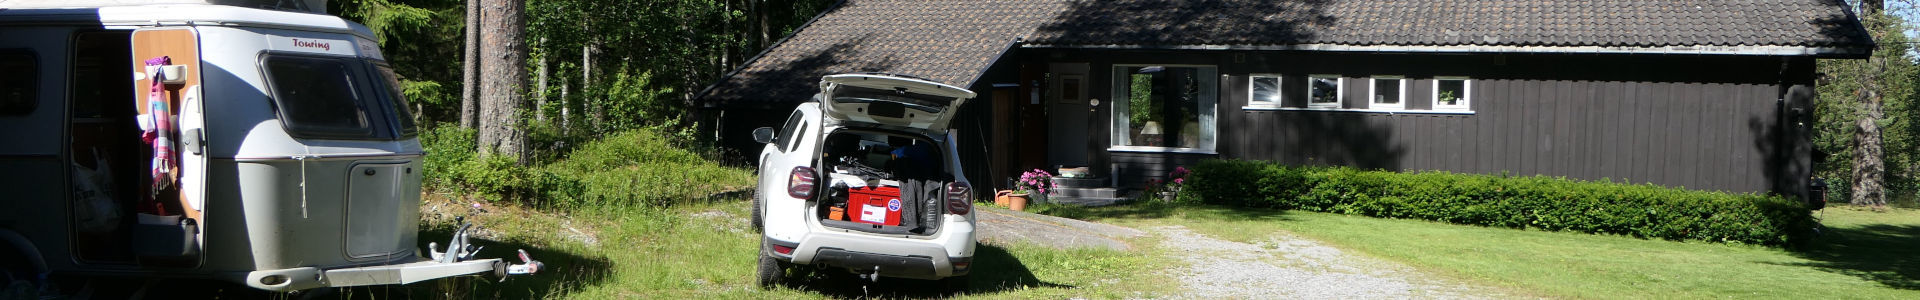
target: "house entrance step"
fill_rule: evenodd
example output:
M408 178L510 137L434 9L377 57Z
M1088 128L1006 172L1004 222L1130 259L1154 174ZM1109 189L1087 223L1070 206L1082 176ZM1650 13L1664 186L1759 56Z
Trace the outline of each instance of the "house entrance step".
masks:
M1110 181L1105 177L1075 178L1055 177L1051 180L1055 186L1062 188L1104 188L1109 186Z
M1118 198L1123 195L1115 188L1085 188L1063 187L1057 187L1052 192L1050 196L1083 197Z
M1052 203L1059 204L1085 206L1094 207L1116 205L1129 203L1134 200L1129 198L1109 197L1079 197L1055 195L1050 195L1046 200Z

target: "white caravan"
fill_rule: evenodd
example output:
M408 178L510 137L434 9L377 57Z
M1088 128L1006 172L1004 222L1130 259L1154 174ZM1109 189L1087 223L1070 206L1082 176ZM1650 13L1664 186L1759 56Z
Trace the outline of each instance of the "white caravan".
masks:
M367 27L324 13L324 1L225 0L71 1L0 0L0 162L0 284L30 283L43 287L49 276L93 276L199 278L230 281L269 291L403 283L470 274L529 274L539 267L520 252L524 264L510 265L500 259L476 259L461 227L444 253L430 247L423 255L417 242L423 151L397 80Z

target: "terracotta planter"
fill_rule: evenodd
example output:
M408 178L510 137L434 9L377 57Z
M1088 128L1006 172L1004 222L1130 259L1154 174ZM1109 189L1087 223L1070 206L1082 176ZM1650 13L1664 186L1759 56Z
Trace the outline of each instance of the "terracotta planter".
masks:
M1010 204L1010 194L1013 192L1009 190L1002 190L997 192L995 197L994 204L999 207L1008 207Z
M1023 194L1016 193L1012 194L1009 194L1009 209L1016 211L1024 211L1030 199L1028 194Z

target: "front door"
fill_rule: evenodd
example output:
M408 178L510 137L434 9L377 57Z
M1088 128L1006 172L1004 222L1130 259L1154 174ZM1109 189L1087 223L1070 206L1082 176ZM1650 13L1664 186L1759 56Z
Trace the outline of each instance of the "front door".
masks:
M1085 63L1055 63L1048 65L1051 76L1047 83L1043 100L1049 111L1047 148L1049 166L1087 167L1090 155L1087 145L1094 133L1090 131L1087 121L1091 114L1087 94L1086 74L1089 66Z

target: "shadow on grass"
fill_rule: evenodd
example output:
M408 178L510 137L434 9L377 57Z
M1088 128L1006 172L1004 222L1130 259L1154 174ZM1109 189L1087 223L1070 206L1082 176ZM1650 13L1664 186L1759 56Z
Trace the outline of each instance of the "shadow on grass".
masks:
M1823 237L1816 240L1814 244L1797 251L1795 255L1816 262L1793 265L1814 267L1825 271L1857 277L1883 284L1889 287L1906 290L1920 290L1920 256L1913 253L1914 249L1920 249L1920 226L1909 225L1872 224L1857 227L1843 228L1827 228Z
M490 275L449 278L420 282L406 285L403 291L410 294L393 295L393 291L378 289L340 291L344 297L362 293L370 298L415 297L432 298L543 299L552 298L562 298L577 288L604 283L612 264L605 257L585 257L562 251L550 251L521 242L472 239L473 243L486 247L476 256L480 258L500 258L512 263L520 263L515 250L524 248L533 259L540 261L545 265L538 274L512 277L504 281ZM451 236L453 229L450 225L431 225L420 233L418 247L424 250L428 242L446 243Z
M1176 204L1157 201L1137 201L1129 204L1098 207L1089 207L1070 205L1055 205L1051 204L1041 205L1029 210L1034 213L1059 217L1091 221L1099 221L1113 219L1161 219L1171 217L1177 213L1188 219L1220 221L1291 221L1288 210L1256 208L1238 208L1212 205L1190 204Z
M914 299L950 297L955 295L944 290L939 281L904 279L882 277L877 282L867 280L844 270L831 268L800 267L790 272L784 283L785 288L813 292L833 298L905 298ZM979 296L1030 288L1072 288L1075 286L1046 282L1036 277L1030 269L1004 248L986 244L976 244L973 269L970 273L969 288L960 294Z
M1032 213L1079 220L1096 221L1106 219L1156 219L1170 217L1173 212L1173 205L1157 201L1135 201L1131 203L1118 205L1095 207L1065 204L1041 204L1030 206L1026 211Z

